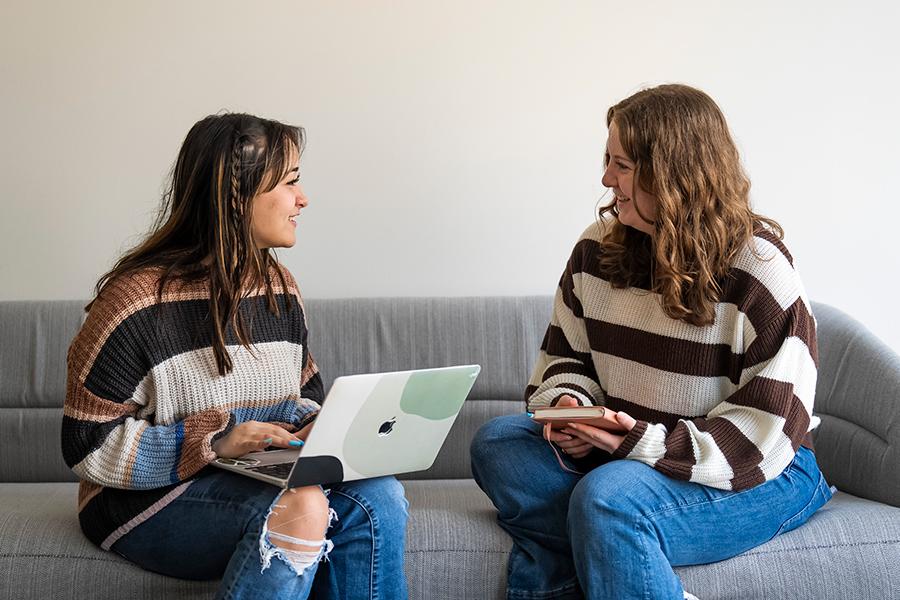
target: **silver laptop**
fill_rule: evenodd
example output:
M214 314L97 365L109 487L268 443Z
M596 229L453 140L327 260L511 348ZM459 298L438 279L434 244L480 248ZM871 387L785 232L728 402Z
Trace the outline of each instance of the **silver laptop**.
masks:
M253 452L236 459L219 458L212 462L214 466L255 478L280 487L289 488L317 484L329 484L427 469L432 465L480 371L479 364L441 368L338 377L334 382L303 448Z

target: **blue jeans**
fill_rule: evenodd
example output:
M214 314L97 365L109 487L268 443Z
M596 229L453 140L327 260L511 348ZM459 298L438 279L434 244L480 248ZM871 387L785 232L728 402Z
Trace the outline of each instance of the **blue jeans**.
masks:
M813 453L802 446L791 463L777 478L745 491L732 492L672 479L635 460L610 460L609 454L595 449L585 460L568 462L585 476L563 472L540 427L524 414L496 418L480 428L472 443L472 469L477 482L498 509L499 524L514 539L508 565L508 598L683 599L683 588L672 567L708 563L732 557L799 526L831 498L831 492L817 466Z
M312 596L318 599L406 599L407 593L403 562L408 504L401 484L391 477L355 481L331 486L327 501L337 515L326 535L335 545L326 560L314 563L299 575L280 557L273 558L269 567L262 571L260 548L261 529L271 505L282 490L256 480L209 467L171 504L116 542L111 549L144 569L179 578L204 580L222 578L216 598L231 599L290 598L300 600Z

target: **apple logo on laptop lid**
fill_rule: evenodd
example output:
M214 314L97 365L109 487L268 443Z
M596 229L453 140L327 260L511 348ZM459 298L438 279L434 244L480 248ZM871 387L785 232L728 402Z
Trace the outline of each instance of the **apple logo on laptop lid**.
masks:
M380 436L385 436L391 433L396 422L396 417L392 417L387 421L386 421L379 427L378 434Z

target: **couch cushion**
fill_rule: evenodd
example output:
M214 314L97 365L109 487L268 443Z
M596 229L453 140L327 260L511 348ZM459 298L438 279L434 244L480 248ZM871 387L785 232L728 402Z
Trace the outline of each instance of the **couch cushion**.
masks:
M496 511L488 499L471 479L458 480L408 481L403 482L410 505L410 519L407 538L406 557L406 571L410 587L410 598L433 599L449 599L466 598L482 600L505 597L506 565L511 539L496 523Z
M821 600L853 598L900 598L900 509L839 493L804 526L730 560L714 564L676 569L687 589L705 600L760 598L815 598ZM183 581L151 574L91 545L80 532L75 514L77 485L65 483L0 484L0 597L35 598L120 598L126 589L130 598L209 597L216 583ZM472 480L404 481L411 512L406 553L406 570L411 599L502 598L505 584L506 561L511 541L496 523L495 509Z
M0 450L0 481L19 482L77 481L77 477L65 463L62 456L60 432L63 414L63 408L0 408L0 439L2 443Z
M144 571L114 554L99 550L86 539L79 528L76 513L77 483L20 483L16 484L0 484L0 598L44 599L55 598L114 600L129 598L153 600L182 597L211 597L216 587L215 583L183 581Z
M63 461L60 443L61 408L0 408L0 440L4 440L0 455L0 481L12 482L77 481L76 476ZM522 400L497 400L470 398L464 405L452 429L433 466L429 470L402 475L401 479L432 479L471 478L469 447L475 432L486 421L494 417L523 410Z
M75 477L62 460L60 434L66 379L66 355L69 344L84 319L84 301L17 301L0 303L0 329L3 333L3 342L0 346L0 456L0 481L74 481Z
M896 568L900 561L900 509L839 493L805 525L737 557L719 563L675 569L688 590L704 600L721 599L744 600L748 598L784 599L813 598L820 600L855 598L900 598L900 574ZM506 557L512 542L496 523L496 512L486 497L471 480L453 481L404 481L412 509L407 551L407 570L411 584L427 598L503 598Z

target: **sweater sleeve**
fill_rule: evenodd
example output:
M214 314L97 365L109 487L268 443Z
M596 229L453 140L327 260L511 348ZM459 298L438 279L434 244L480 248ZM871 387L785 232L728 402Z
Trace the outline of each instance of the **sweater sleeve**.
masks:
M584 318L580 275L585 261L593 259L596 245L591 238L590 229L575 246L562 275L555 296L552 316L541 346L535 366L525 392L526 406L529 411L538 406L554 406L563 395L574 396L582 406L603 404L604 398L593 363Z
M65 463L83 480L100 485L124 489L153 489L186 480L215 458L210 444L233 426L234 420L228 411L206 410L167 425L154 424L155 391L156 385L149 367L151 362L142 350L142 338L124 317L135 306L125 303L101 299L94 304L83 326L68 349L67 385L61 436L61 442ZM123 383L123 372L144 373L135 389L129 389Z
M810 427L817 374L817 361L815 322L801 289L790 304L758 330L746 349L737 388L705 416L692 419L680 419L670 432L663 424L639 421L612 456L633 459L652 466L666 475L722 489L739 490L746 489L777 477L791 461Z

